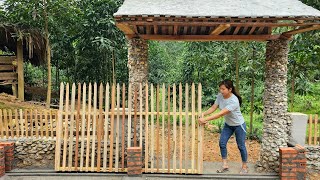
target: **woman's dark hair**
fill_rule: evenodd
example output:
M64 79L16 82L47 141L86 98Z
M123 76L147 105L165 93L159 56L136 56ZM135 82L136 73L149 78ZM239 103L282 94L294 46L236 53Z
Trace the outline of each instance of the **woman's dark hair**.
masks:
M242 103L242 99L241 97L237 92L234 86L232 81L228 79L221 81L219 85L219 87L222 85L226 85L224 86L228 89L232 89L232 93L237 97L240 105L240 107Z

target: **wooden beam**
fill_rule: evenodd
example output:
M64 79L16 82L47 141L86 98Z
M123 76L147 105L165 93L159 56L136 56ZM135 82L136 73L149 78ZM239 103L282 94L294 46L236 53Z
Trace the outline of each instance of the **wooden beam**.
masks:
M174 28L174 35L178 35L178 29L179 27L175 25Z
M230 24L222 24L220 25L211 32L210 35L219 35L220 34L227 29L230 28Z
M116 26L127 35L131 35L135 34L134 29L133 31L129 24L120 23L116 23Z
M21 40L20 39L17 43L17 63L18 83L18 98L22 101L24 101L24 77L23 60L23 45Z
M14 67L13 65L0 65L0 71L13 71Z
M171 41L263 41L279 39L280 35L182 35L178 36L170 35L139 35L140 38L148 40L157 40L162 41L160 40Z
M256 34L258 35L262 33L265 27L259 27L259 29L258 29Z
M242 26L236 26L235 31L234 29L233 35L237 35L241 27Z
M3 73L0 73L0 80L17 80L17 73L11 72L7 72Z
M296 34L305 32L315 30L320 29L320 25L311 25L313 26L309 26L300 28L286 32L282 33L285 35L294 35Z
M256 28L254 25L253 28L252 26L248 34L251 35L252 35Z
M13 63L14 60L15 62L16 56L0 56L0 64L3 64L12 65Z

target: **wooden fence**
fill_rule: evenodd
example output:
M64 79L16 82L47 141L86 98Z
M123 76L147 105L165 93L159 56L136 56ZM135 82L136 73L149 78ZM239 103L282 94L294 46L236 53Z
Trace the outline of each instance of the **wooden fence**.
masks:
M54 110L38 109L27 109L21 110L23 109L0 109L0 139L7 138L50 138L48 137L54 138L56 133L56 119L58 111Z
M320 145L320 140L319 129L320 129L319 127L320 123L318 123L318 115L309 115L308 128L307 133L308 131L307 139L308 145Z
M69 84L61 84L60 89L60 101L58 117L55 165L55 171L62 171L121 172L127 172L126 159L126 148L133 146L141 146L143 151L142 155L144 162L144 166L143 171L147 173L180 173L197 174L202 173L203 165L203 126L197 123L197 117L201 110L201 84L196 88L195 84L182 86L182 85L165 86L141 85L136 90L132 90L132 86L118 85L99 85L90 83L89 85L84 84L72 85L70 98L69 91L70 93Z

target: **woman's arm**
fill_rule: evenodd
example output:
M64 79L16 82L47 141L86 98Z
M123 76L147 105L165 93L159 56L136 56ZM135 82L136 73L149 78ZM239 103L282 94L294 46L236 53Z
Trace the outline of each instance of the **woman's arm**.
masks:
M218 107L218 106L219 105L215 104L213 105L206 111L201 115L205 116L208 115L214 112Z
M229 110L225 108L226 109L223 109L219 112L210 116L203 118L199 118L199 122L203 124L205 124L210 121L213 120L217 119L229 113L230 112Z

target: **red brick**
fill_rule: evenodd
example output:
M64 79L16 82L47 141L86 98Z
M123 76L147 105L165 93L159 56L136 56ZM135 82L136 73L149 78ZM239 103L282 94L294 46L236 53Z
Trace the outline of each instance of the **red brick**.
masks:
M128 164L127 162L128 167L137 166L142 166L142 162L134 162L128 161Z
M141 147L128 147L127 151L129 152L127 153L134 152L141 152L141 150L142 152Z
M296 173L294 172L283 172L279 175L283 177L285 176L286 177L296 177Z
M281 177L281 180L297 180L297 178L295 177Z
M296 154L297 152L298 151L293 148L289 147L283 147L285 148L280 148L280 154Z
M4 166L5 162L4 156L3 158L0 158L0 166Z
M296 158L297 154L283 154L283 155L279 157L283 159L288 159L288 160Z

